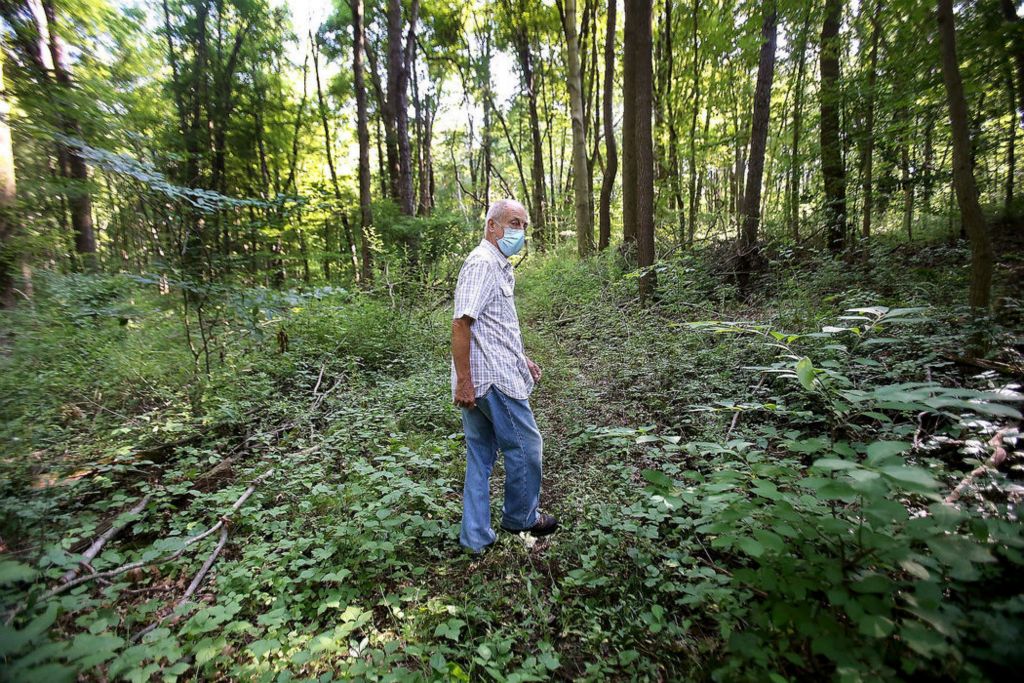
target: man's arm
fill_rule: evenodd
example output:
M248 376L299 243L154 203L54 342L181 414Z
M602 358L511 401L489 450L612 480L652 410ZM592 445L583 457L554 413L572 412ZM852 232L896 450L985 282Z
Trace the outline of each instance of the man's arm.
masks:
M451 349L456 372L456 381L455 404L470 409L475 409L475 391L470 368L470 328L475 319L465 314L460 318L453 320Z

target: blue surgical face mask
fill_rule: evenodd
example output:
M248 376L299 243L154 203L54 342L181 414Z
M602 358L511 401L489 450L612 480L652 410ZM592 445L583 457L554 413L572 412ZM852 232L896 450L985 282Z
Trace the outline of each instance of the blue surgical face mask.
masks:
M525 230L521 229L514 229L509 227L505 229L503 237L497 241L500 250L506 257L510 257L516 254L522 249L525 239Z

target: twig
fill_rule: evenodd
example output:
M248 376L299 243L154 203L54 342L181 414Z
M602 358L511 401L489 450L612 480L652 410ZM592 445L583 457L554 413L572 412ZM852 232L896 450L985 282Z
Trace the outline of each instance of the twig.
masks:
M995 470L1008 456L1003 442L1004 436L1012 429L1007 427L998 431L988 443L994 448L993 454L981 465L970 472L960 483L944 500L946 504L950 505L956 502L960 497L973 483L975 479L989 470Z
M131 638L133 642L138 642L145 635L159 626L173 610L182 606L196 591L222 550L228 539L228 531L226 526L222 526L220 530L220 537L218 543L195 576L184 594L176 602L173 609L163 616L162 616Z
M139 569L149 565L159 565L176 559L182 555L187 548L199 542L224 527L230 515L238 510L252 494L260 483L272 474L275 470L271 469L256 478L233 505L226 515L222 516L218 522L205 531L186 540L180 549L170 554L152 561L138 561L125 564L113 569L76 578L68 582L52 588L38 597L37 602L42 602L84 583L94 580L111 578L132 570ZM26 607L28 603L23 603L10 611L6 618L5 623L10 624L17 615Z
M113 538L128 525L129 521L119 524L114 524L96 539L83 554L79 564L84 566L91 562L99 553L107 542ZM128 512L129 515L134 515L140 513L146 505L150 498L150 494L147 494L132 508ZM60 579L61 584L66 584L75 578L79 572L81 567L80 566L68 570Z

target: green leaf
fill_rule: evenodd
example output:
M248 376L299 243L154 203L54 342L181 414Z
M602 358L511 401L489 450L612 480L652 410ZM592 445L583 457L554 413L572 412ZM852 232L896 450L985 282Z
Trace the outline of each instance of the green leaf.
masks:
M663 489L668 489L672 488L673 484L672 480L660 471L649 469L645 469L641 473L646 480L657 487Z
M759 557L766 551L763 544L751 537L742 537L738 540L737 544L743 551L755 558Z
M894 465L890 466L885 466L880 468L881 473L890 478L906 485L907 484L931 489L938 488L940 484L932 475L925 470L921 468L913 466Z
M903 452L912 448L910 443L899 441L878 441L868 445L866 463L874 465L885 459Z
M860 633L868 637L881 638L888 636L892 631L894 627L894 623L888 618L877 615L865 615L858 620L858 629Z
M37 570L30 566L22 563L11 560L0 561L0 585L4 585L32 580L37 574Z
M830 471L858 469L859 465L857 463L846 460L835 458L823 458L815 461L812 466L817 469L821 469Z
M813 364L809 358L803 356L796 364L795 371L800 382L806 390L810 391L814 389L814 380L815 372Z

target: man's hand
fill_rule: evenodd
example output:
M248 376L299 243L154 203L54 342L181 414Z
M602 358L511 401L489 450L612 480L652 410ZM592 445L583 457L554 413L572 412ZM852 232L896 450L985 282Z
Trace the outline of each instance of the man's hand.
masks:
M453 320L452 331L452 355L457 377L454 403L457 405L471 410L476 407L474 384L472 378L470 364L470 349L471 337L470 328L474 319L466 315L458 319Z
M475 389L471 380L464 380L460 378L456 383L456 389L454 402L458 406L472 410L476 408L475 395Z
M525 360L531 376L535 383L540 381L542 375L542 371L540 367L527 357L526 356Z

